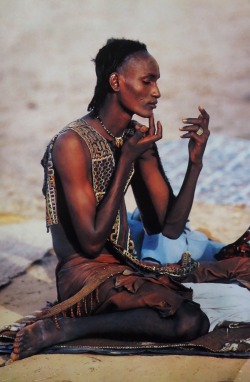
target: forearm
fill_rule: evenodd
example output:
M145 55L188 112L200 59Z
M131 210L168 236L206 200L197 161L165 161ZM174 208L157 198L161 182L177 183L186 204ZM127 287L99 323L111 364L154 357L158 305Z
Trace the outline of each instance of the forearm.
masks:
M83 250L86 253L90 256L95 256L100 253L106 242L110 234L123 198L125 186L131 169L131 163L128 163L121 159L118 163L110 185L105 195L96 208L95 212L87 215L92 217L91 221L87 222L88 227L86 230L86 218L85 213L86 209L84 207L79 217L79 224L76 224L76 228L79 240Z
M191 210L193 202L196 187L199 175L202 169L202 164L192 164L189 160L188 166L184 180L181 188L179 193L176 198L170 210L168 210L165 219L162 231L163 235L173 239L177 239L183 231Z
M132 182L132 186L137 204L141 213L144 226L148 234L155 234L161 232L165 220L166 212L170 207L173 201L174 197L172 188L166 175L165 174L156 146L154 146L143 157L138 159L135 164L135 175Z
M124 197L124 192L129 175L132 170L132 163L128 163L124 160L121 159L118 163L112 182L107 192L102 200L98 206L96 212L95 223L95 227L96 235L100 235L105 240L110 233L122 201Z

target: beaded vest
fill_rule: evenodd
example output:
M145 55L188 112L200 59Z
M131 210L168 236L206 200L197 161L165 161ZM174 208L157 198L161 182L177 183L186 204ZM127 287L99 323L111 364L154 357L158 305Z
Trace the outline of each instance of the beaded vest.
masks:
M80 136L86 143L90 152L92 163L92 176L93 188L97 205L99 204L106 192L115 168L115 161L113 153L105 138L100 134L83 119L79 119L69 124L56 135L52 139L48 146L42 161L45 171L43 190L46 202L46 221L48 230L51 225L58 224L55 172L52 157L53 146L58 136L68 130L72 130ZM118 248L122 248L131 253L134 253L134 245L127 222L125 205L123 202L118 212L112 230L109 241L118 246ZM133 169L132 167L126 183L125 193L133 174Z
M80 136L86 143L90 152L92 163L92 176L93 188L97 205L99 204L106 192L115 169L115 161L113 153L106 139L84 120L81 118L69 124L56 135L52 139L47 147L45 154L41 162L44 168L44 177L43 192L46 202L46 219L47 229L54 224L58 224L57 205L57 195L56 188L55 173L52 156L52 152L54 144L58 136L68 130L72 130ZM106 244L109 249L119 257L123 258L123 260L134 268L138 270L160 274L167 274L179 278L183 277L187 274L194 271L198 264L192 260L189 253L184 254L181 265L174 264L161 266L155 265L150 265L140 261L136 255L133 241L130 235L130 231L127 220L127 216L124 199L119 209L110 235ZM133 175L134 169L132 167L125 186L124 193L125 193Z

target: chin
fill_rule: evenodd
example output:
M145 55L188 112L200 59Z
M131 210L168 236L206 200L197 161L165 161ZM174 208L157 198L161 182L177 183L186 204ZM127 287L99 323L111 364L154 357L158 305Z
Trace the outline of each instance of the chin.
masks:
M145 118L150 118L153 114L153 110L146 110L148 111L138 112L134 113L140 117Z

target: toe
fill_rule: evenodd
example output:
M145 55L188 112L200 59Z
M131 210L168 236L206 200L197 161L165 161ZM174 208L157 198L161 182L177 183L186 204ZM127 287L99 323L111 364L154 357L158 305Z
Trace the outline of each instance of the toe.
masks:
M12 352L10 357L10 361L12 361L9 363L17 361L19 358L19 353L17 354L13 352Z

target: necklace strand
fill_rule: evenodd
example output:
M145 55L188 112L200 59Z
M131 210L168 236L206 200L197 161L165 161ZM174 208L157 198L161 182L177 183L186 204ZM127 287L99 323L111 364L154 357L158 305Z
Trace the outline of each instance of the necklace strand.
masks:
M126 133L126 130L124 130L123 134L121 136L117 137L110 131L107 128L104 124L101 118L99 117L101 116L96 116L96 117L100 123L102 127L115 141L115 146L118 148L122 146L123 144L123 140Z

